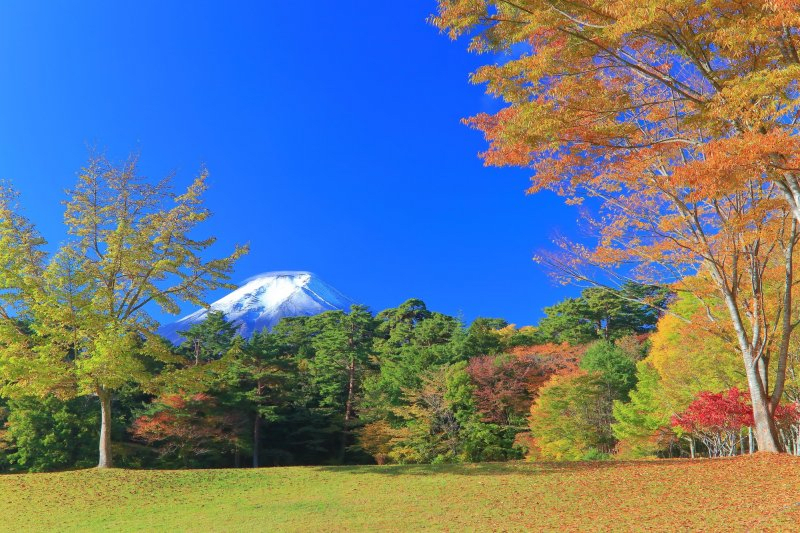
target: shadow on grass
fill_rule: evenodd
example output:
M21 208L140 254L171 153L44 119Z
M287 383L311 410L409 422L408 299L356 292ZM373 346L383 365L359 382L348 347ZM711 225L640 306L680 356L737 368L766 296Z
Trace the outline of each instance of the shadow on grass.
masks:
M695 466L702 467L707 460L701 459L653 459L651 460L621 461L586 461L564 462L523 462L519 461L488 463L385 465L331 466L323 466L313 467L318 471L336 473L367 474L393 476L429 476L445 474L471 476L536 476L563 473L572 473L612 469L618 470L676 466L685 467Z

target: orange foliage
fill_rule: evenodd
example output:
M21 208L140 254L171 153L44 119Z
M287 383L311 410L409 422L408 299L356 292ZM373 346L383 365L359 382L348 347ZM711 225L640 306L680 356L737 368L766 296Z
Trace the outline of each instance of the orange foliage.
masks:
M133 438L157 447L162 455L174 454L184 459L191 455L199 455L210 451L215 448L232 446L238 439L236 428L242 422L236 415L217 411L216 399L206 393L199 393L188 396L170 394L162 396L153 404L159 406L155 413L137 418L132 425L131 431Z
M531 358L535 358L541 361L554 373L567 372L577 369L580 361L589 346L585 345L571 345L567 342L560 344L556 344L550 343L541 345L529 346L518 346L510 348L507 352L521 359Z
M471 50L507 52L497 63L481 66L471 80L485 84L488 93L504 98L507 107L492 115L479 114L466 122L483 133L489 145L483 156L486 164L522 166L533 170L531 193L549 189L578 203L589 198L600 212L581 216L597 239L596 247L557 240L562 252L538 257L569 281L608 277L608 273L645 282L667 284L698 297L711 315L722 306L726 331L710 328L734 341L741 353L756 414L756 433L763 450L777 437L771 415L782 397L787 349L794 326L789 318L797 288L792 278L800 216L800 140L796 133L800 110L800 54L795 41L800 30L800 9L791 1L714 2L643 0L553 2L542 0L441 0L433 23L452 37L472 34ZM777 361L777 379L768 383L770 360ZM686 281L696 274L705 284Z

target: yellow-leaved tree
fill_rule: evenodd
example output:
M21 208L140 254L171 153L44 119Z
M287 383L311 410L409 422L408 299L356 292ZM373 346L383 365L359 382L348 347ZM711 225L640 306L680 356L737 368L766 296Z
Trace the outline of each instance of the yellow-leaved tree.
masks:
M154 305L169 313L178 313L180 301L202 305L205 292L227 285L234 262L248 250L238 245L232 254L220 259L207 259L204 252L215 242L214 238L197 239L194 235L197 225L211 216L201 202L208 174L204 169L182 194L173 194L169 177L154 183L138 175L136 156L118 165L101 156L93 156L79 174L77 186L68 193L64 219L70 239L49 257L42 250L43 241L32 224L18 213L13 192L6 190L0 198L0 374L4 396L55 394L62 397L96 395L102 408L98 467L112 467L111 436L111 412L114 392L130 383L147 388L159 371L167 370L174 359L169 347L156 333L158 324L147 311Z

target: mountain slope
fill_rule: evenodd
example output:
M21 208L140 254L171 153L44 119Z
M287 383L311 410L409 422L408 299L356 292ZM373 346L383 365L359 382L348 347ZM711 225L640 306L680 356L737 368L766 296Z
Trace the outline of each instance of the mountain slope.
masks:
M246 338L265 328L271 330L283 317L315 315L328 310L347 310L355 302L310 272L296 271L281 271L260 274L245 281L244 285L210 305L208 309L201 309L173 323L162 327L158 332L174 343L180 343L183 339L179 332L187 330L191 325L204 321L209 311L222 311L227 319L236 325L240 334Z

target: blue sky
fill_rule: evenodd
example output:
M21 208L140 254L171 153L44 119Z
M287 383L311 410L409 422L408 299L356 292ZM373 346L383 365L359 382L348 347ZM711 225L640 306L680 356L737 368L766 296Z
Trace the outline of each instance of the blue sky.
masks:
M545 306L577 291L553 284L531 258L536 251L548 247L555 231L572 232L577 213L552 195L524 196L529 174L521 169L485 169L476 154L485 147L481 135L460 124L461 117L498 108L479 87L468 84L468 75L486 58L467 54L465 41L453 43L426 22L435 0L407 2L328 1L288 2L193 2L188 10L185 2L35 2L25 0L0 3L0 176L19 188L26 211L53 245L64 239L61 202L93 145L119 160L132 151L141 152L142 172L155 178L176 170L178 183L186 185L202 163L212 172L207 202L215 215L204 230L219 237L218 253L228 252L236 242L250 242L252 252L237 265L236 281L269 270L311 270L349 296L379 310L419 296L433 309L466 318L497 316L521 325L535 323Z

